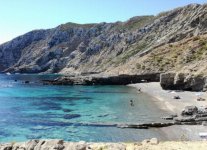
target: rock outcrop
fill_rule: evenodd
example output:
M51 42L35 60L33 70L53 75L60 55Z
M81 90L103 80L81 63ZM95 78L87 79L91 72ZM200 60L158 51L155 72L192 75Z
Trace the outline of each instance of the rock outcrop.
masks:
M33 140L26 142L14 143L0 144L0 149L3 150L153 150L157 149L170 150L175 149L190 150L188 149L195 150L206 150L207 145L206 141L199 141L195 142L189 141L181 141L177 142L171 141L159 142L158 138L151 138L153 139L148 139L141 141L143 142L139 142L129 143L131 142L123 143L88 143L83 141L75 143L76 142L68 142L61 140Z
M205 106L195 107L197 106L186 106L184 110L181 112L181 116L180 117L176 117L175 120L175 124L182 125L198 125L205 124L205 123L207 120L207 107Z
M90 24L78 24L70 23L64 24L52 29L44 30L36 30L16 38L9 42L0 45L0 71L8 72L31 73L51 73L74 74L79 74L85 72L96 72L115 75L122 74L136 74L160 72L164 72L174 70L187 70L190 72L206 73L205 71L207 67L206 63L207 19L207 5L192 4L187 6L178 8L155 16L142 16L132 18L125 22Z
M68 76L61 77L54 80L43 80L44 84L61 85L125 85L134 83L149 82L159 82L160 78L160 74L158 73L154 73L152 74L134 75L127 75L109 76L104 76L100 75L92 76L78 76L74 77Z
M167 73L161 74L160 79L160 83L163 89L170 90L180 90L197 91L206 91L206 84L207 78L205 76L197 75L188 74L180 73L174 73L171 72Z

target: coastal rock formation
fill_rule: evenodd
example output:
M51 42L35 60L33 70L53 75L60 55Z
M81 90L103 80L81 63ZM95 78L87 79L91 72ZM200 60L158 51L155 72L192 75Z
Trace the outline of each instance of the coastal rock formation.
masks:
M207 120L207 107L205 106L195 107L197 106L186 106L184 110L181 112L181 116L176 118L175 119L175 124L182 125L195 125L199 124L199 125L203 124L204 121L204 124Z
M70 23L64 24L52 29L44 30L36 30L16 38L4 44L0 45L0 71L15 73L56 73L69 74L94 73L102 73L110 75L129 74L138 74L173 71L182 70L186 72L193 72L207 74L206 56L207 32L207 5L192 4L187 6L178 8L170 11L161 13L156 16L144 16L134 17L125 22L106 23L94 24L80 24Z
M186 74L182 73L175 73L169 72L171 73L167 73L161 74L160 79L160 83L163 89L170 90L181 90L198 91L206 91L206 80L207 78L203 76L199 75Z
M160 149L167 150L178 149L187 150L191 149L192 150L206 150L207 144L205 141L201 141L193 142L187 141L173 142L175 141L167 142L159 142L157 138L153 138L151 139L147 139L142 142L129 143L87 143L83 141L75 143L76 142L68 142L61 140L33 140L26 142L14 143L0 144L0 149L3 150L156 150Z
M158 73L154 73L152 74L134 75L128 75L110 76L102 76L98 75L94 76L79 76L75 77L67 76L61 77L54 80L46 80L45 79L44 84L61 85L125 85L134 83L147 82L159 82L160 78L160 74Z

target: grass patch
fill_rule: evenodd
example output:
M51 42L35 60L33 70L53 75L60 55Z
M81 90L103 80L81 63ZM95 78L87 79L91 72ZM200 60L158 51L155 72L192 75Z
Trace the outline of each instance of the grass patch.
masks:
M135 55L139 52L143 50L147 47L147 44L145 43L142 43L138 44L135 46L136 47L131 50L125 53L125 54L121 59L122 62L126 62L126 60Z
M132 18L125 23L123 24L119 24L119 25L115 27L115 29L120 30L130 30L139 29L152 22L153 20L154 22L155 17L153 16L142 16L138 17Z

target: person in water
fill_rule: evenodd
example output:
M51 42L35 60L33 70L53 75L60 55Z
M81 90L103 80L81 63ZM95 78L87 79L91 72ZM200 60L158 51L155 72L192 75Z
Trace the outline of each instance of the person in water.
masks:
M130 100L130 105L133 106L134 106L134 104L133 100Z

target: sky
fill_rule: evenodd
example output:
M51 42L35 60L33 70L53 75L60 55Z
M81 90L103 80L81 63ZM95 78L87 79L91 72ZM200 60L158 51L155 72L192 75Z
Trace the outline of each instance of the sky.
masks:
M114 22L119 21L125 21L132 17L136 16L145 15L155 15L163 11L171 10L171 9L182 6L192 3L198 3L200 4L207 3L207 0L0 0L0 43L3 43L32 30L38 29L42 29L53 28L61 24L69 22L79 23L83 24L84 23Z

